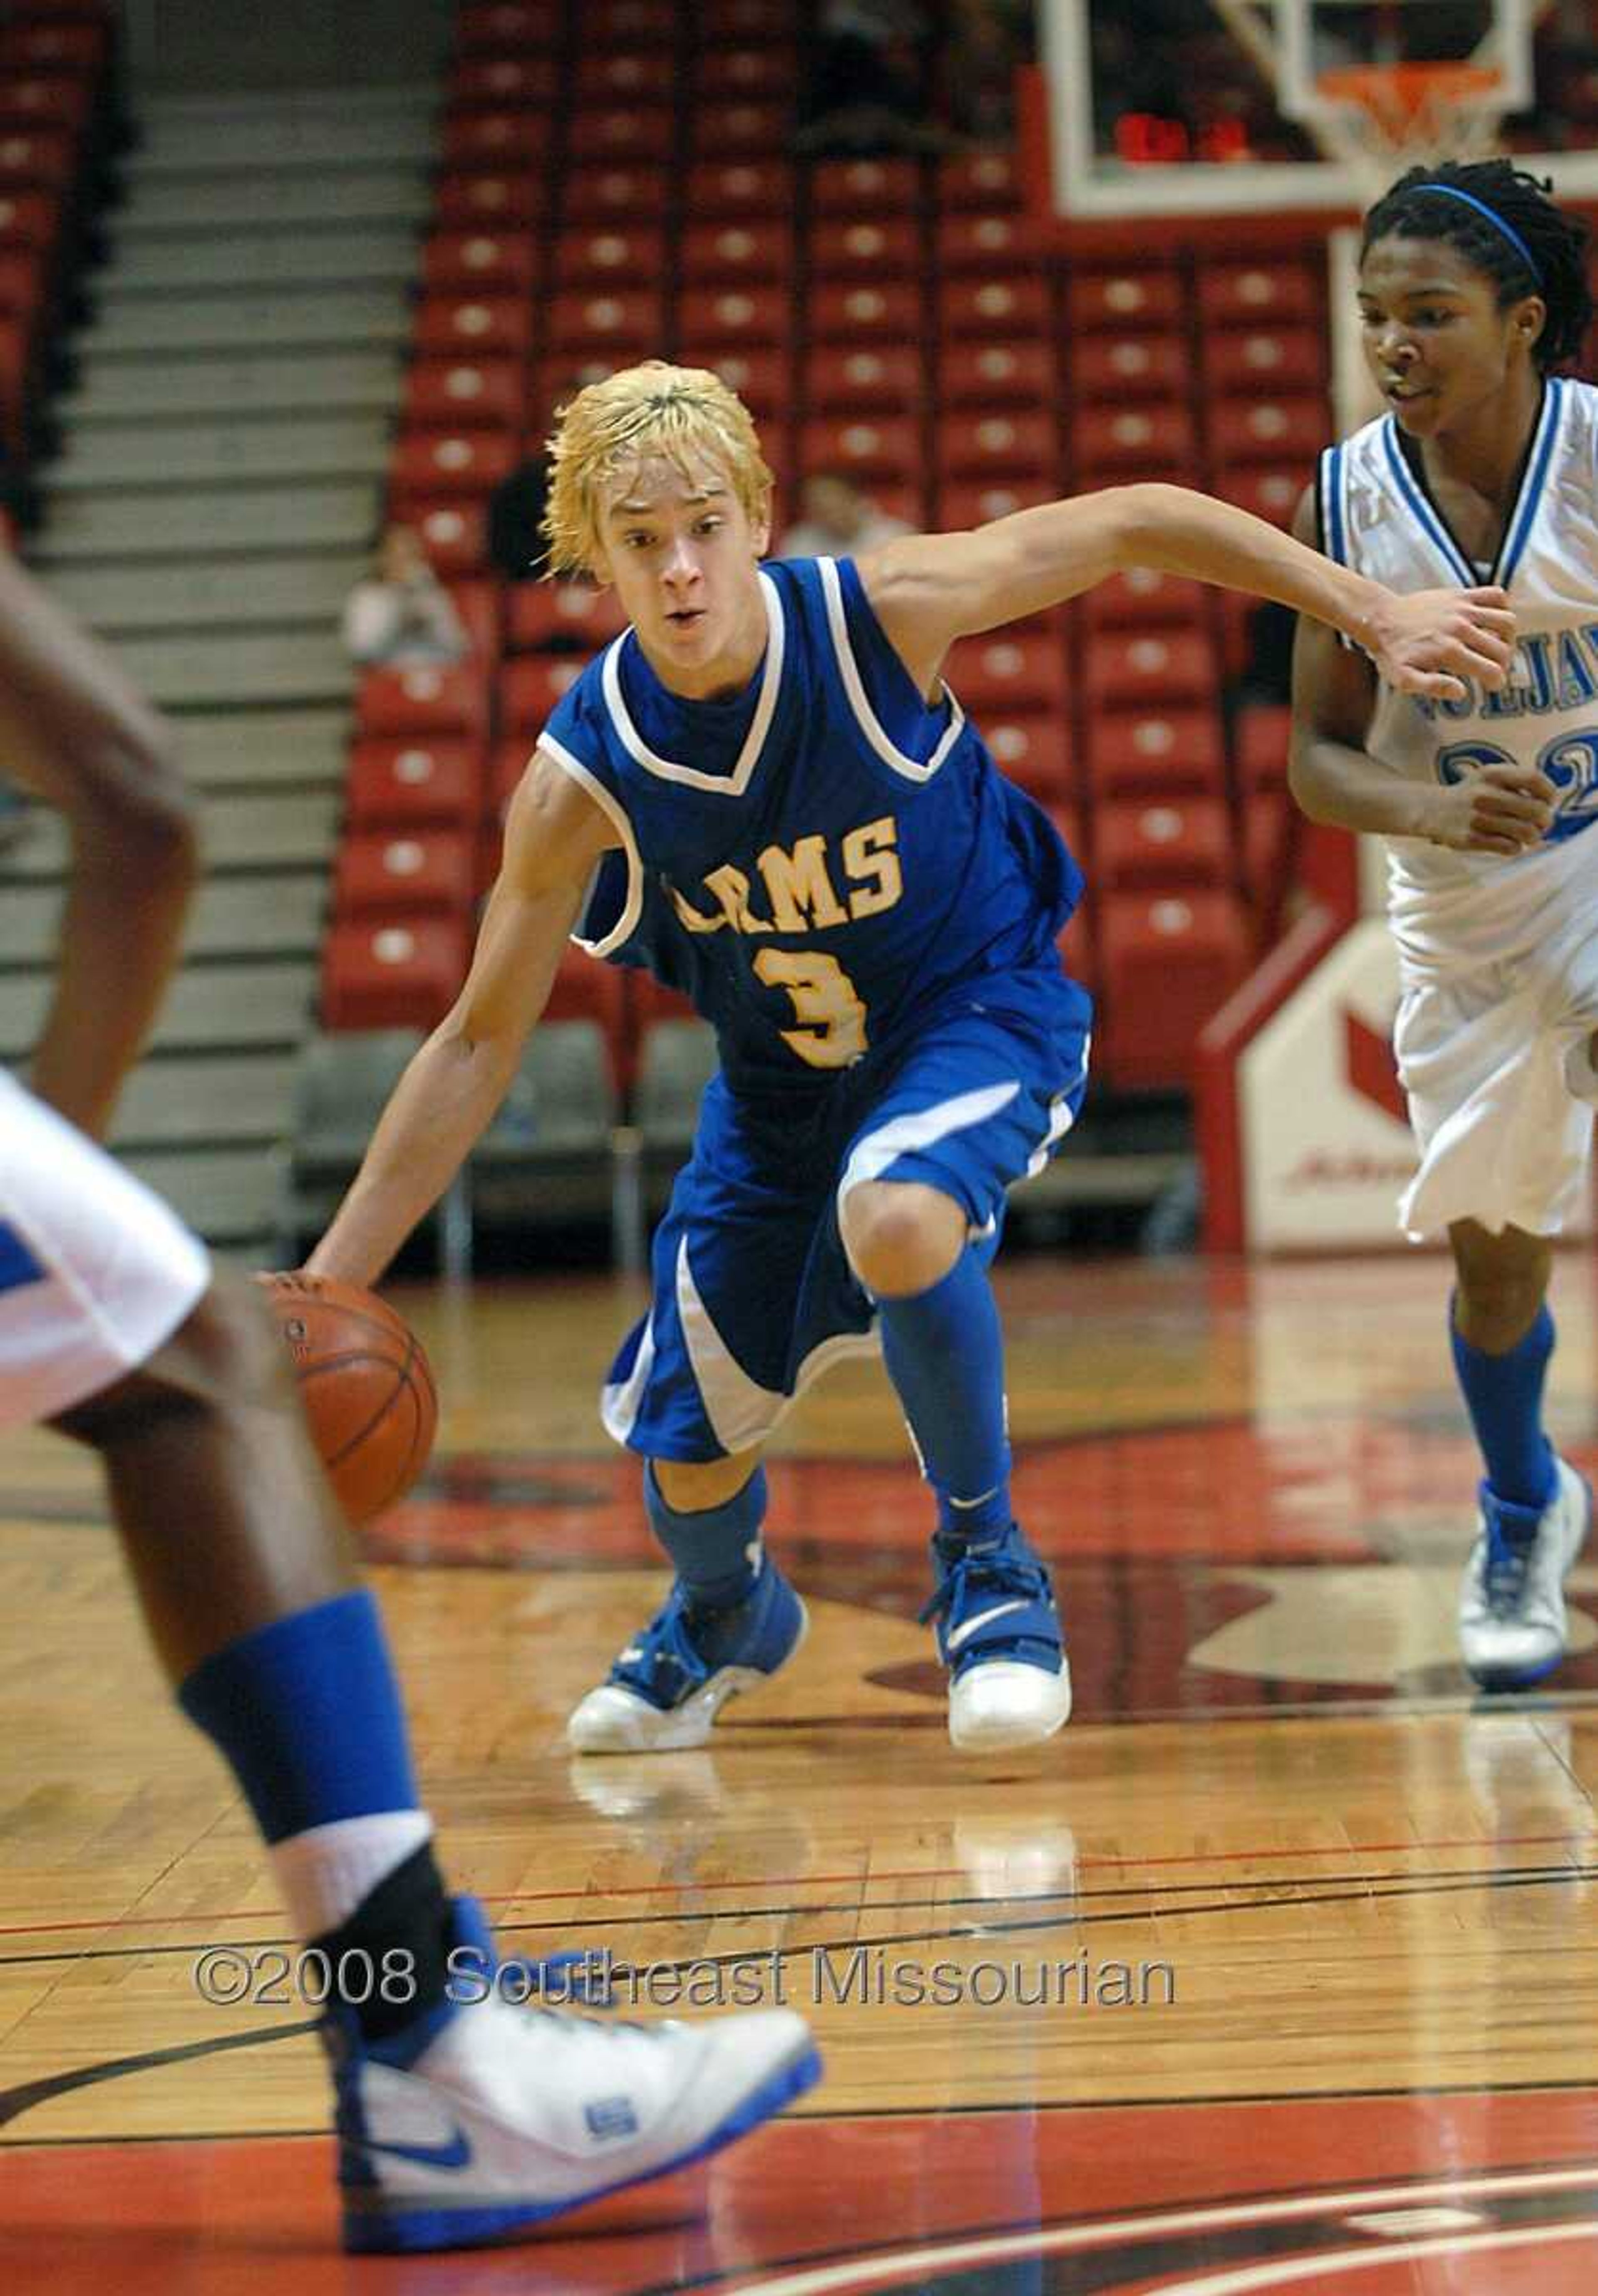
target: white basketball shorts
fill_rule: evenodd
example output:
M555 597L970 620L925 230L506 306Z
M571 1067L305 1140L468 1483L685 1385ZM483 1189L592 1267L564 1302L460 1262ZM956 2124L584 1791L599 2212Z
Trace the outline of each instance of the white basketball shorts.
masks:
M1540 944L1509 962L1458 971L1405 964L1405 984L1395 1032L1395 1053L1422 1161L1399 1207L1399 1225L1415 1239L1435 1234L1466 1218L1498 1234L1508 1225L1535 1234L1557 1234L1582 1202L1593 1134L1594 1103L1574 1095L1567 1080L1567 1056L1598 1027L1598 955L1587 905L1575 898L1551 906Z
M151 1357L186 1317L211 1281L208 1253L161 1201L79 1133L0 1070L0 1430L48 1418L98 1393Z

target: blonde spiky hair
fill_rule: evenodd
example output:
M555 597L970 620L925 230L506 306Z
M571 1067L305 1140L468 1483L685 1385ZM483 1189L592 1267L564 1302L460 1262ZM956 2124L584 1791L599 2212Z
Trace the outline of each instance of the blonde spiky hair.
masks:
M682 468L696 451L722 465L748 518L757 526L768 515L774 478L763 459L752 417L734 391L713 372L650 360L589 384L559 413L548 444L551 474L543 531L550 543L549 570L553 574L594 572L597 561L599 490L617 472L647 455L661 455Z

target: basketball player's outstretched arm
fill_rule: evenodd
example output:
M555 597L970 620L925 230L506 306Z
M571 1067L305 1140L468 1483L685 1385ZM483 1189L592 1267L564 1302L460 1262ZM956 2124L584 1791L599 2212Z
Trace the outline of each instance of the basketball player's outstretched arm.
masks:
M1513 620L1502 591L1447 589L1400 596L1235 506L1180 487L1149 482L1024 510L968 533L913 537L891 542L861 560L860 572L877 617L913 676L929 692L946 648L955 640L1059 603L1119 571L1142 567L1248 591L1278 601L1342 631L1368 652L1383 678L1402 690L1437 699L1457 699L1466 676L1495 688L1503 684L1511 658Z
M32 1065L32 1084L40 1096L93 1136L105 1131L127 1072L138 1054L175 963L198 864L195 829L165 726L105 654L0 547L0 769L67 816L72 844L70 876L59 929L60 952L53 997Z
M1293 660L1293 735L1289 776L1293 797L1307 817L1360 832L1420 838L1454 849L1512 855L1538 842L1549 825L1556 793L1545 776L1530 767L1497 766L1455 785L1413 781L1396 774L1369 753L1365 742L1376 697L1375 673L1364 657L1340 644L1334 632L1322 623L1303 619L1297 627ZM1309 490L1299 505L1294 531L1308 542L1316 533L1314 495Z
M544 751L537 751L508 810L502 866L487 905L468 977L453 1007L413 1057L380 1119L358 1174L307 1266L311 1272L371 1287L416 1224L438 1200L493 1117L510 1084L526 1041L546 1005L570 931L600 855L618 839L604 813Z

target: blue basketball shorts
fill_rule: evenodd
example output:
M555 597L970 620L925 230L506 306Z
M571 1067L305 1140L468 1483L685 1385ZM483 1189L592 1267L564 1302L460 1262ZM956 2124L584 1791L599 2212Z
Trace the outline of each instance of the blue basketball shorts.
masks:
M770 1434L792 1400L836 1357L876 1346L873 1304L849 1267L840 1234L839 1204L862 1181L918 1182L943 1192L964 1209L974 1246L988 1260L999 1246L1008 1187L1046 1164L1074 1122L1086 1086L1091 1006L1086 992L1057 971L1042 968L981 978L819 1092L740 1096L718 1075L704 1094L696 1140L652 1244L653 1306L620 1349L602 1395L602 1422L615 1440L650 1457L701 1464L752 1447Z

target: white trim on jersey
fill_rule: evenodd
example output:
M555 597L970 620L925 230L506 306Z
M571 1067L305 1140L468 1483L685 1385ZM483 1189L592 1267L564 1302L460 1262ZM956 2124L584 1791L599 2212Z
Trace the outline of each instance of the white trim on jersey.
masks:
M950 723L930 758L924 765L896 748L871 708L853 651L836 562L828 557L816 560L823 591L828 623L842 682L855 718L873 750L896 773L911 781L925 782L938 771L963 728L966 720L960 703L944 683L940 688L951 710Z
M1013 1079L972 1091L895 1118L858 1140L836 1189L836 1201L841 1218L844 1201L854 1187L877 1179L901 1155L910 1153L987 1120L1010 1103L1022 1089L1018 1080Z
M655 1351L652 1315L645 1323L632 1368L625 1382L605 1386L601 1395L601 1422L606 1431L617 1443L626 1444L637 1418L653 1367Z
M774 582L762 571L758 575L767 617L768 638L761 691L745 742L731 775L709 774L659 757L644 742L629 713L621 685L620 652L623 639L615 640L603 656L601 676L603 697L617 736L637 764L658 777L714 794L737 797L744 793L759 762L778 699L786 648L786 631L780 598Z
M617 924L602 940L589 940L574 928L569 938L590 954L602 958L627 940L637 923L643 900L643 868L631 825L623 808L604 783L570 751L546 732L540 738L540 744L605 812L620 836L629 869L629 895ZM592 882L585 896L581 913L585 915Z

